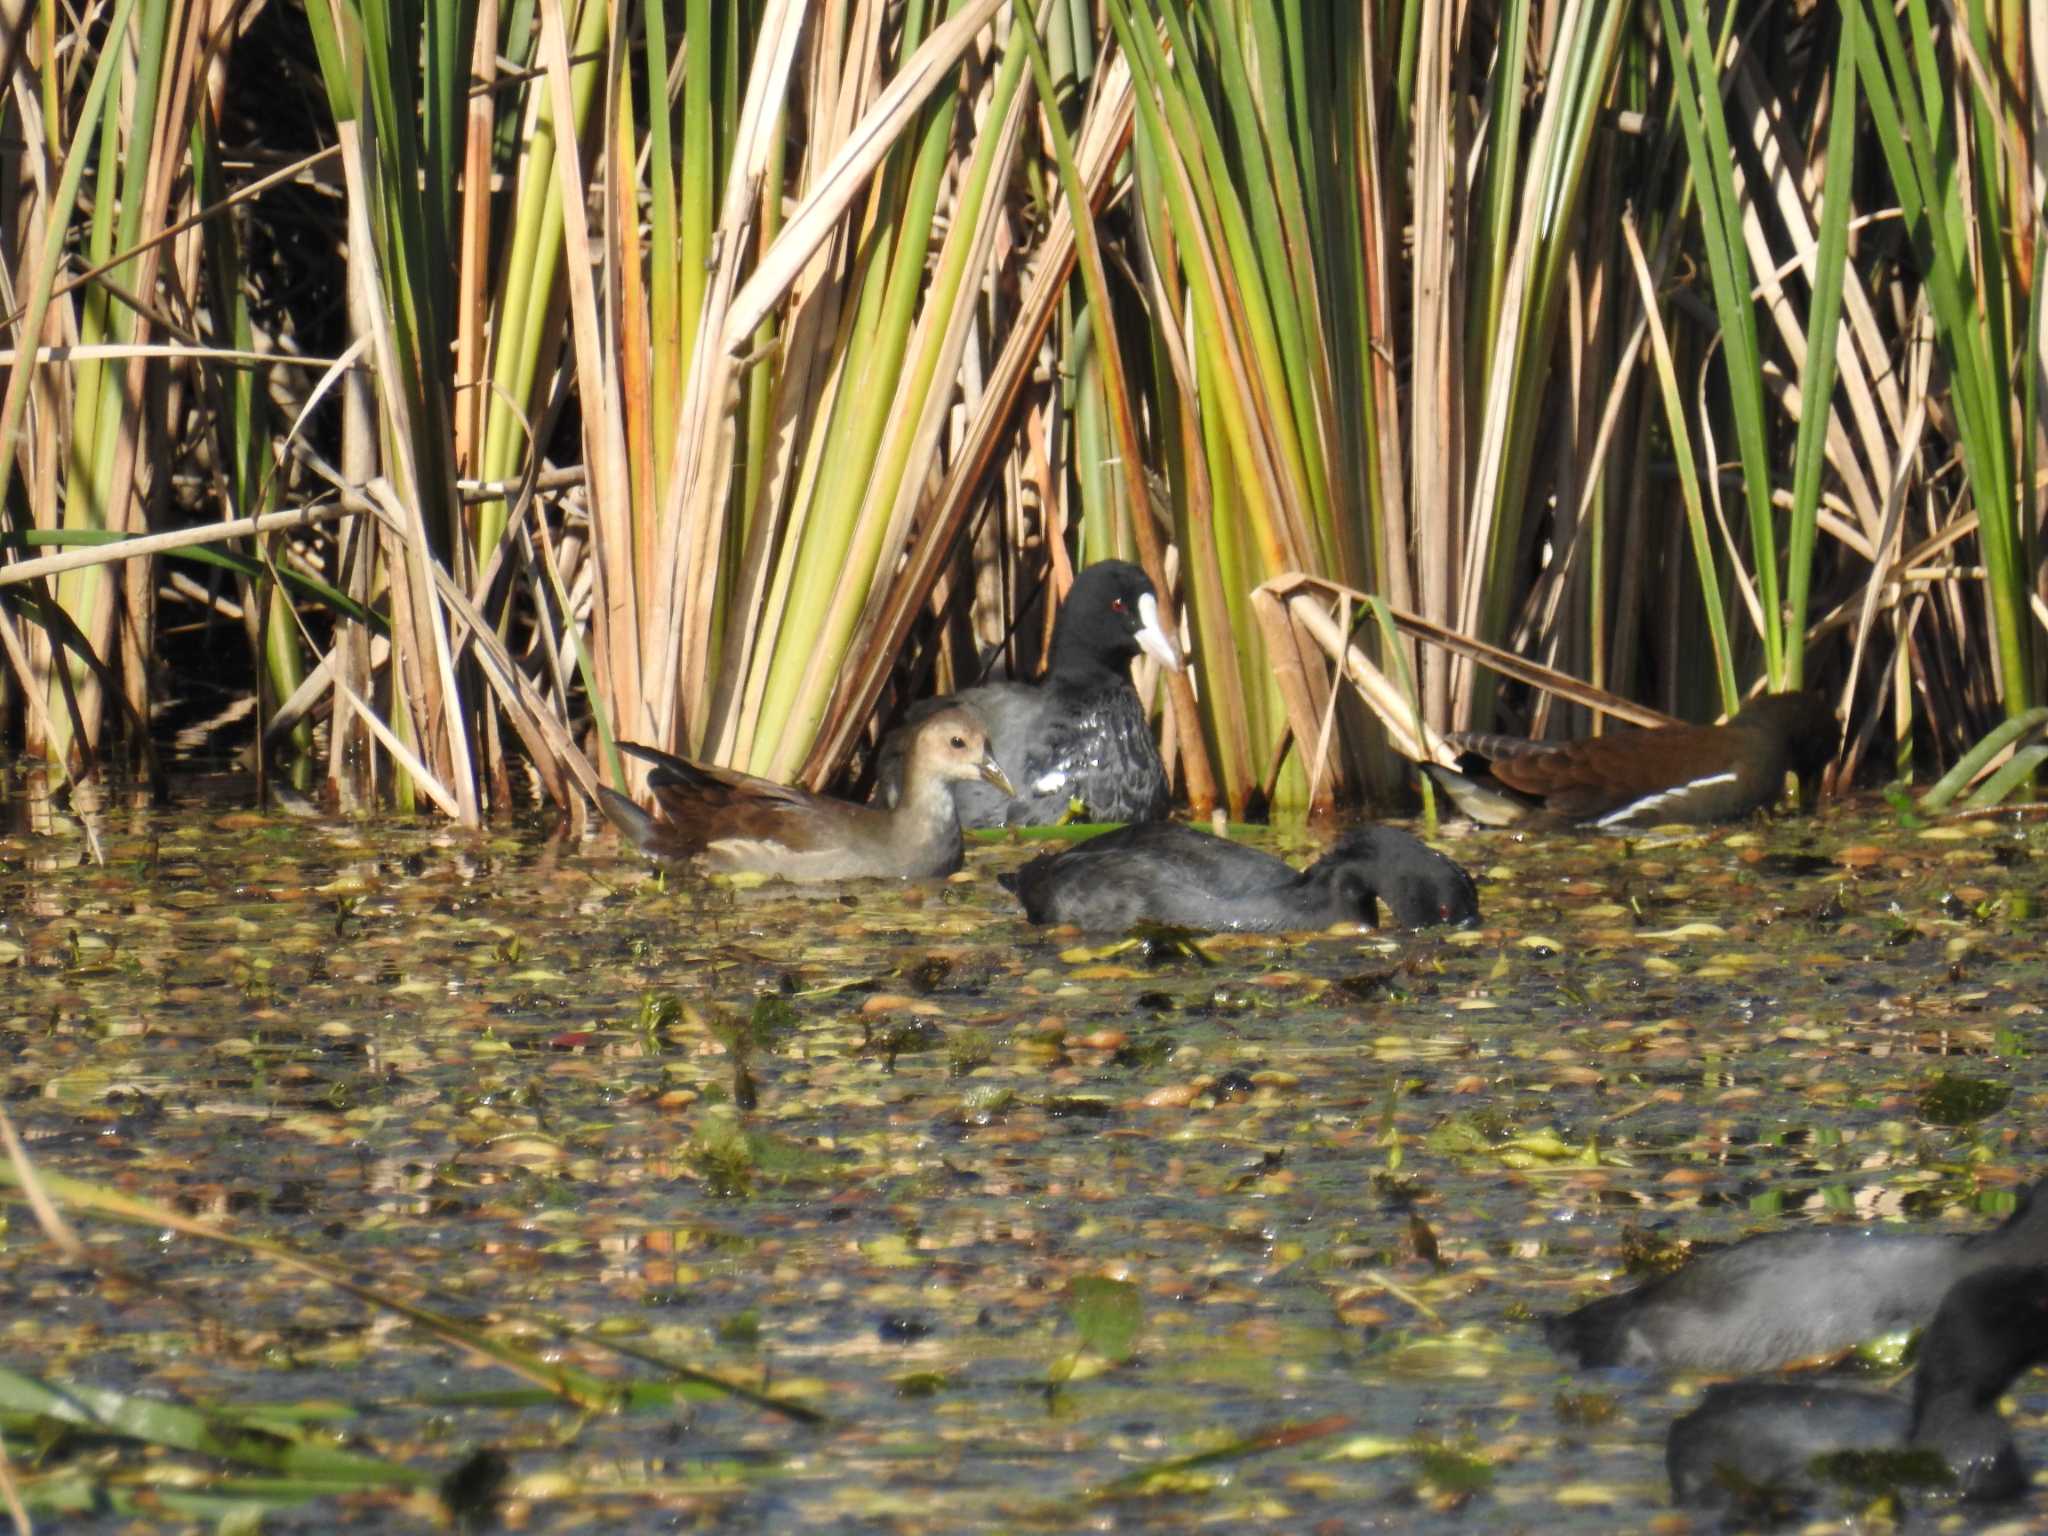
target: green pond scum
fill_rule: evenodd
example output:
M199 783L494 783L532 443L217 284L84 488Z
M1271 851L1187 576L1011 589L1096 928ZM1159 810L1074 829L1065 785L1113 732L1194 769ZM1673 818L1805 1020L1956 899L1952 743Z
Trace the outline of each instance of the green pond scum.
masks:
M812 890L653 876L614 841L329 824L186 806L110 826L101 867L66 838L6 838L0 872L6 1112L28 1161L5 1163L0 1424L12 1488L39 1529L1058 1532L1072 1530L1683 1530L1664 1484L1663 1436L1705 1383L1571 1372L1546 1348L1539 1320L1678 1264L1695 1246L1823 1222L1979 1230L2048 1170L2048 957L2039 926L2048 830L2027 817L1902 820L1874 800L1810 817L1617 837L1446 828L1437 843L1479 879L1482 921L1470 929L1249 937L1156 930L1122 939L1029 927L994 877L1033 856L1031 840L976 839L953 880ZM2015 1386L2020 1452L2048 1464L2048 1379ZM1317 839L1275 830L1260 845L1300 863ZM2022 1528L2048 1528L2048 1489L2011 1512ZM1915 1489L1896 1497L1908 1524L1945 1506ZM1845 1499L1887 1502L1891 1474Z

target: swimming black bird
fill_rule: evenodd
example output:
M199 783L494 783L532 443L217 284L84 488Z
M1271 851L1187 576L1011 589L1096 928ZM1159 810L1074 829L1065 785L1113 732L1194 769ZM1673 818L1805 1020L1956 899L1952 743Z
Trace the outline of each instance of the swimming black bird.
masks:
M1673 1423L1667 1438L1667 1469L1675 1502L1702 1508L1799 1503L1816 1475L1816 1461L1849 1453L1914 1452L1963 1497L1983 1500L2016 1498L2030 1481L1997 1403L2017 1375L2048 1358L2048 1268L1999 1266L1969 1274L1948 1291L1921 1340L1910 1398L1795 1382L1735 1382L1711 1388L1700 1406ZM1879 1465L1874 1481L1900 1482ZM1921 1467L1901 1468L1918 1481Z
M1209 930L1306 931L1346 921L1372 925L1382 901L1402 927L1466 921L1478 915L1475 883L1459 865L1402 831L1375 825L1348 831L1320 858L1300 872L1276 857L1180 823L1150 822L1117 829L1035 860L999 880L1019 895L1030 921L1120 930L1142 921Z
M1701 1254L1679 1269L1620 1295L1602 1298L1544 1323L1551 1347L1580 1366L1754 1372L1832 1354L1885 1333L1925 1325L1956 1281L1993 1266L2048 1264L2048 1195L2038 1183L2023 1194L2013 1215L1993 1230L1967 1235L1915 1231L1895 1224L1869 1228L1828 1228L1766 1234Z

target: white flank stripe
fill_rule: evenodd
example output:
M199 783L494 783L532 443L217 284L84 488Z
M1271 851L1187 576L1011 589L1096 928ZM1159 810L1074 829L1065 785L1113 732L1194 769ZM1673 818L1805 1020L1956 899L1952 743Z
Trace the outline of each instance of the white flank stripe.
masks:
M1713 785L1735 782L1737 776L1734 770L1692 780L1641 798L1611 812L1595 821L1593 825L1603 829L1633 818L1642 812L1653 810L1681 799L1690 792Z

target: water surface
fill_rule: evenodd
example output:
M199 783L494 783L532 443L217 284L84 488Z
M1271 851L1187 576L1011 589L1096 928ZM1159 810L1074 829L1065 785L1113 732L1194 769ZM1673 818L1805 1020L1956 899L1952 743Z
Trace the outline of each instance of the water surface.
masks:
M1994 819L1907 830L1870 810L1636 839L1448 830L1439 843L1480 878L1484 923L1470 931L1113 945L1026 926L993 878L1031 850L979 846L954 882L808 893L655 880L614 842L309 821L194 806L114 817L99 868L67 827L3 841L6 1104L38 1164L283 1242L609 1378L658 1373L562 1334L582 1329L824 1410L815 1429L735 1401L601 1415L475 1395L519 1387L506 1373L322 1283L197 1239L82 1218L93 1266L62 1259L14 1205L0 1256L13 1370L184 1401L348 1404L348 1444L440 1473L480 1446L506 1456L511 1526L937 1532L1207 1528L1617 1531L1669 1519L1661 1439L1702 1383L1574 1375L1546 1351L1535 1317L1609 1290L1640 1235L1711 1241L1818 1220L1983 1226L2048 1165L2042 828ZM1129 1359L1091 1355L1069 1314L1076 1279L1128 1282L1139 1316ZM321 1500L267 1528L418 1529L425 1505L367 1493ZM101 1446L60 1448L49 1465L147 1480L161 1460ZM2022 1450L2048 1461L2048 1381L2021 1382ZM1116 1480L1234 1442L1244 1453L1130 1486ZM1299 832L1267 840L1298 861L1315 840Z

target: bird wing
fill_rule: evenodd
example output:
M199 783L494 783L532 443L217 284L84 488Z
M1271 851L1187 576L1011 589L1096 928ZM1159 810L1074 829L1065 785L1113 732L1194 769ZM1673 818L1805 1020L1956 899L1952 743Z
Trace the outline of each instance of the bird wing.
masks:
M712 843L777 843L797 854L871 838L887 839L888 817L878 810L816 795L807 790L725 768L695 764L645 746L621 742L621 750L654 764L648 787L666 823L663 851L699 853Z
M1014 821L1055 821L1073 798L1085 802L1089 819L1139 823L1164 816L1168 795L1165 775L1143 709L1126 679L1119 678L1112 687L1086 692L1049 688L1042 691L1038 724L1029 736L1019 764L1003 761L1031 815L1011 814Z

